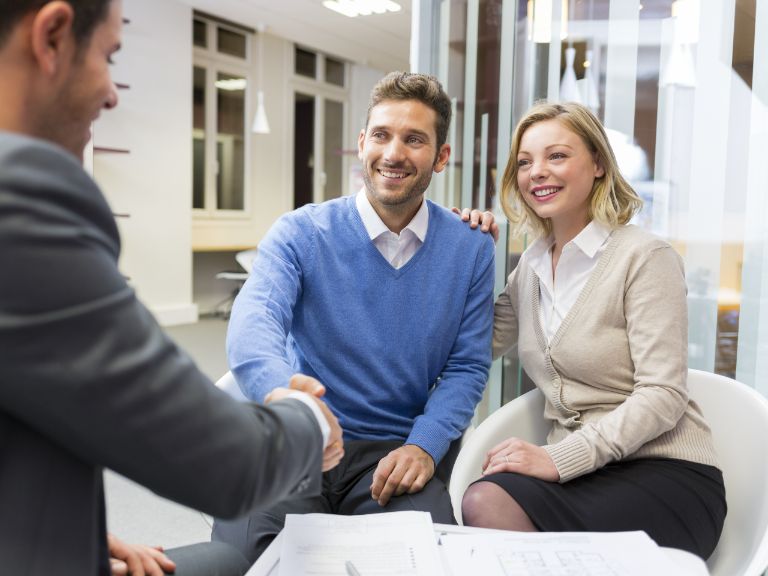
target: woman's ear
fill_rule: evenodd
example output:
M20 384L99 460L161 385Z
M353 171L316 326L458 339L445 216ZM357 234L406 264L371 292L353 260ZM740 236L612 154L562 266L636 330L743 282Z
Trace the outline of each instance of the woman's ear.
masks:
M595 167L594 177L599 178L605 175L605 171L603 167L601 162L597 156L596 155L594 159Z

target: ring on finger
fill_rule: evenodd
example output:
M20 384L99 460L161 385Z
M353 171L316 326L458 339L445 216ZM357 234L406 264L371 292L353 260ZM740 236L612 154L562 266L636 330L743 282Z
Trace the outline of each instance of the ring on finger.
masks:
M505 463L509 464L509 456L507 455L504 456Z

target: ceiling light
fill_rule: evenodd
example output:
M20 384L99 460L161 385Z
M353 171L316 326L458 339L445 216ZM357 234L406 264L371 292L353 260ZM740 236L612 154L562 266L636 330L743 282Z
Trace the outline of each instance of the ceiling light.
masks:
M356 17L360 15L383 14L387 12L397 12L401 10L401 6L396 2L392 0L324 0L323 5L327 8L346 16L351 17Z
M220 79L215 82L216 88L226 91L242 91L246 89L247 85L246 79L242 78L231 78L227 79Z

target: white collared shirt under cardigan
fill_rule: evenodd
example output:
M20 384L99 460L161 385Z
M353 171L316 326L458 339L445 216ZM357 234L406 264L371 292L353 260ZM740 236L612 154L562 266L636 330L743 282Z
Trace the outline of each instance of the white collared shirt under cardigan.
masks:
M687 399L687 310L685 277L681 258L669 244L634 225L619 226L598 246L600 231L596 225L567 252L579 250L582 254L574 258L574 277L564 278L569 267L558 268L557 282L568 288L569 296L551 285L542 289L539 273L548 273L540 258L548 255L547 240L535 243L524 253L495 305L493 351L494 359L516 346L524 369L546 396L545 417L553 423L546 447L564 482L595 470L612 461L643 457L669 457L718 466L709 429L698 407ZM549 299L549 312L540 305Z

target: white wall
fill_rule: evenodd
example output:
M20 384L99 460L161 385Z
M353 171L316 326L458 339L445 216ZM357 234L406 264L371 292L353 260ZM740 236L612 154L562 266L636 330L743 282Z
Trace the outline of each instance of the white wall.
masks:
M125 16L131 20L124 28L122 50L115 58L114 81L130 84L130 90L120 90L120 103L116 109L104 113L94 126L94 145L130 149L130 154L94 154L94 175L115 212L131 214L129 218L118 218L123 245L120 267L143 300L164 325L196 321L197 309L192 300L191 203L191 73L192 69L191 8L173 1L132 0L124 3Z

